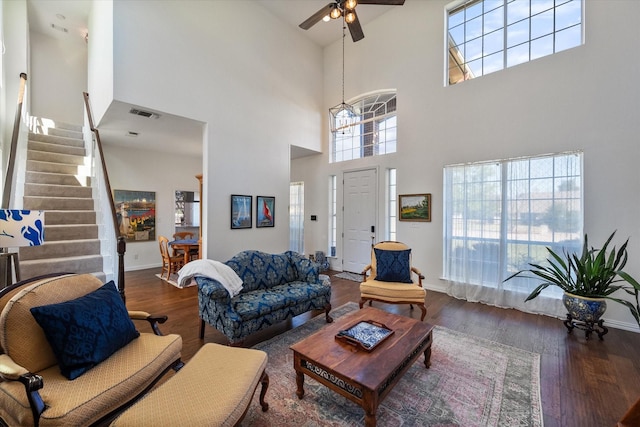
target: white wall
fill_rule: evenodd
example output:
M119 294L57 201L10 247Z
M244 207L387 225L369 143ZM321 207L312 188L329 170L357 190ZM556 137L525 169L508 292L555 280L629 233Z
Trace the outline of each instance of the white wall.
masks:
M89 31L87 77L88 92L90 96L90 103L93 119L97 126L113 100L113 0L101 0L92 2L88 25Z
M33 94L39 94L31 98L31 115L42 118L48 118L76 125L82 125L84 120L84 106L82 92L87 90L87 45L81 41L75 43L63 42L57 39L32 31L30 35L31 59L31 74L29 78L30 88Z
M586 2L585 45L450 87L444 87L444 10L447 0L409 1L364 27L365 39L355 44L347 42L345 98L382 88L398 88L398 154L329 165L327 151L330 136L324 131L325 154L293 161L291 179L305 181L306 204L321 215L322 223L305 222L305 246L327 248L326 221L327 177L332 174L341 175L343 171L379 165L381 172L390 167L397 168L397 194L432 193L432 223L398 223L398 238L413 247L413 260L426 276L427 286L441 289L442 259L442 169L448 164L584 149L585 229L593 243L604 241L613 230L618 230L617 242L630 235L628 272L640 279L640 223L637 218L640 202L632 190L640 180L640 138L640 85L635 77L640 70L638 55L628 55L640 49L640 29L636 21L640 13L640 2L629 0ZM336 43L325 49L325 110L341 101L340 88L328 83L341 78L341 43ZM635 322L625 308L611 302L606 315L609 323L632 326ZM380 173L379 200L384 201L384 173ZM383 223L384 208L380 205L379 230Z
M114 99L197 120L207 124L203 145L205 255L209 258L225 260L244 248L278 252L288 249L289 148L292 144L314 149L321 147L323 66L321 49L272 16L257 1L168 1L156 2L138 1L114 2L113 16L114 28ZM276 196L274 228L230 230L230 194L254 195L254 218L255 214L255 195Z
M179 156L163 153L151 153L144 151L117 146L107 145L104 149L105 159L108 166L110 183L113 190L131 190L156 192L156 240L145 242L127 242L127 248L125 256L125 270L135 270L161 266L161 259L157 240L157 236L164 235L171 240L174 232L175 194L175 190L190 191L199 191L199 182L194 176L200 172L203 161L200 157Z
M26 2L10 1L12 2L0 2L2 25L0 35L4 51L0 59L1 76L0 85L0 169L1 173L0 182L0 195L3 189L6 170L6 165L9 154L15 116L20 83L20 73L29 73L28 66L28 44L29 40L28 31ZM26 98L24 102L29 102Z

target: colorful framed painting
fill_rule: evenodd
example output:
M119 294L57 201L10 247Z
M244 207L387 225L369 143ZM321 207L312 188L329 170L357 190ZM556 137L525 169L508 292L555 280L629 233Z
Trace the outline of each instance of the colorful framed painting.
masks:
M252 228L252 196L246 195L231 195L231 229L241 229Z
M257 196L256 199L256 228L269 227L274 227L275 211L275 197Z
M399 221L414 221L431 222L431 194L423 194L417 194L399 195Z
M119 190L114 190L114 202L116 206L116 211L119 230L121 235L124 236L126 241L134 242L143 241L155 241L155 227L156 207L155 192L145 191Z

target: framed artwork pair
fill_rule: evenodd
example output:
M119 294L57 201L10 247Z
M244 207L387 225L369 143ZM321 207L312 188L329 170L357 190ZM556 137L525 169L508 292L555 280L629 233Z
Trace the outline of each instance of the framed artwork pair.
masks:
M253 220L252 216L253 212L253 197L249 195L231 195L231 229L241 229L252 228ZM275 219L275 197L265 196L256 196L256 228L274 227Z

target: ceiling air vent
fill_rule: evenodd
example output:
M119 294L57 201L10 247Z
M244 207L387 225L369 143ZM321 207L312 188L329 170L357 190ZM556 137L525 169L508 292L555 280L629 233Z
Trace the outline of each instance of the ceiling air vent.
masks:
M155 113L134 108L131 108L129 112L129 113L140 116L148 118L155 118L155 119L159 118L159 115Z

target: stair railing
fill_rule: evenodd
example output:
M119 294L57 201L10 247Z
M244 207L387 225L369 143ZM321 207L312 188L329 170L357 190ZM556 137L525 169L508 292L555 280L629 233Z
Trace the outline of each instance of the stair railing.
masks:
M125 237L120 234L115 204L104 158L102 145L100 137L99 131L94 125L89 99L89 93L83 92L84 101L90 130L93 132L101 163L101 168L111 212L115 233L115 237L117 241L118 265L118 278L117 282L118 290L122 299L126 302L125 293L124 262L124 255L126 251L126 244Z
M15 167L18 142L20 131L20 126L22 119L22 108L24 99L24 95L27 78L27 73L20 73L20 82L17 105L16 109L13 129L7 166L2 199L2 208L7 209L9 208L10 200L13 189L13 180Z

